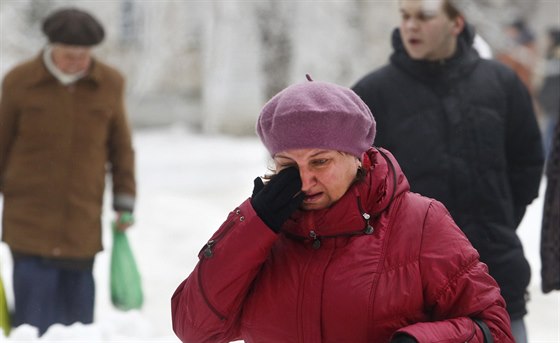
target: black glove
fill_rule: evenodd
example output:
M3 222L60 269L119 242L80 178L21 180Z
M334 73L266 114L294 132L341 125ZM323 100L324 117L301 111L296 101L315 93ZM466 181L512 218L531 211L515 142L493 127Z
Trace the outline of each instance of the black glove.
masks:
M418 343L418 341L411 336L410 336L406 334L398 334L389 342L392 343Z
M286 220L296 211L303 201L305 195L301 190L302 185L298 169L294 167L290 167L282 170L276 175L271 178L265 186L260 177L255 178L254 183L254 188L251 203L256 213L267 226L275 232L278 233Z

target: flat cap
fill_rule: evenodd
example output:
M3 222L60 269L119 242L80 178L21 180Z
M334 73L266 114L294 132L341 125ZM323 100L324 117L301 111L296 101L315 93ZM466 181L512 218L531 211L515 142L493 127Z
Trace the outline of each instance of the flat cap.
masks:
M85 46L91 46L96 45L104 39L105 33L101 24L91 14L75 8L65 8L56 11L49 15L43 22L42 29L45 34L51 43L59 43L68 45Z

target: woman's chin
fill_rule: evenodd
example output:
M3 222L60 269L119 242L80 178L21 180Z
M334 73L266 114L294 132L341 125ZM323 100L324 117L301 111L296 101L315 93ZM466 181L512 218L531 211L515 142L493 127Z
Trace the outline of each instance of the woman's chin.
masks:
M328 204L322 199L317 199L313 201L304 201L302 204L301 208L304 210L319 210L328 207Z

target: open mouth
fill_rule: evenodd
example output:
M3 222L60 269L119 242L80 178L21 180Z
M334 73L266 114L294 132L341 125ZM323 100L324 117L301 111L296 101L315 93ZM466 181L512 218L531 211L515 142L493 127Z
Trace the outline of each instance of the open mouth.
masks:
M413 45L417 45L421 43L422 42L418 39L410 39L408 40L409 44Z
M306 203L311 203L316 201L322 197L323 193L321 192L305 196L304 201Z

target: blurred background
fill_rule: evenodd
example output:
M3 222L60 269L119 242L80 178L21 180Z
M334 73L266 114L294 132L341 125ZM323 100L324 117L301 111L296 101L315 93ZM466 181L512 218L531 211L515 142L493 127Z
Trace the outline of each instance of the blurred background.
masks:
M40 28L41 21L50 11L63 6L76 6L90 11L103 23L107 32L106 40L93 52L120 70L127 76L129 113L134 128L174 124L184 125L199 132L244 135L254 134L254 121L263 103L279 90L296 81L302 81L306 72L316 79L350 86L367 72L385 63L391 50L390 33L399 21L398 0L295 1L257 0L186 1L112 0L95 1L89 0L2 0L0 4L0 77L21 60L34 57L46 42ZM536 90L542 82L547 29L560 26L560 0L455 0L488 45L493 56L497 57L525 45L512 62L524 64L534 73L531 82ZM509 30L514 23L521 23L523 38Z

